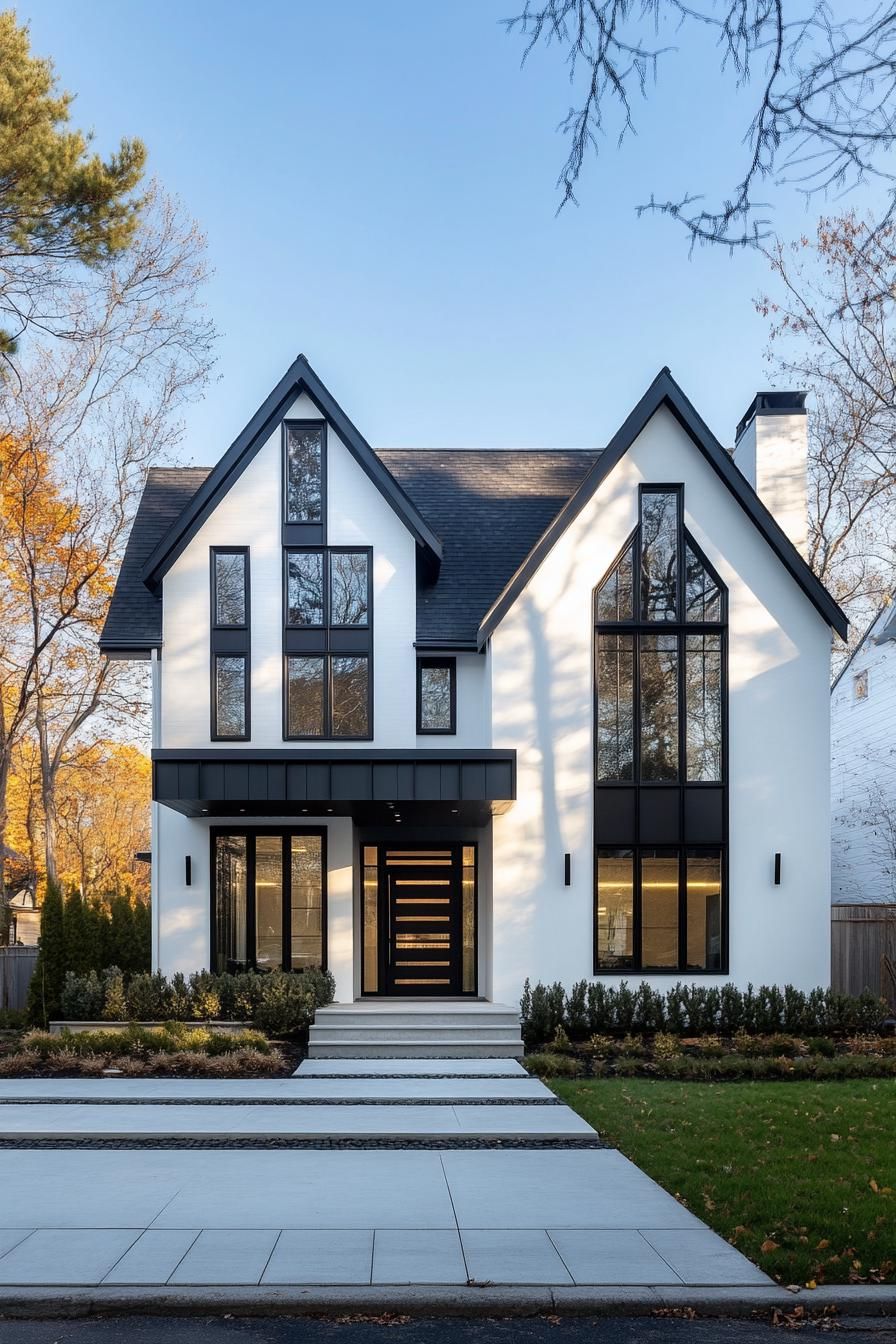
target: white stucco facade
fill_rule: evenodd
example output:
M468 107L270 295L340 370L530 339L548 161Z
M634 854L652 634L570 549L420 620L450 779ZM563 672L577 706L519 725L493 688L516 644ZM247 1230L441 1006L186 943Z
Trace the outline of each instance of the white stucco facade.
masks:
M722 974L627 975L666 988L677 979L812 987L829 982L829 692L830 626L678 420L662 405L529 575L481 651L456 647L456 732L438 739L417 732L417 546L405 522L331 424L327 432L326 545L372 549L373 713L370 742L322 742L333 756L360 749L410 760L423 751L516 753L516 798L474 831L445 797L431 830L405 829L408 844L477 844L478 994L498 1002L517 1002L524 980L571 983L594 977L594 590L637 525L639 485L669 483L683 487L684 525L728 589L728 723L727 970ZM163 576L160 672L155 679L154 748L167 752L304 759L313 745L283 739L283 578L281 426L278 422ZM319 827L326 832L326 955L342 1002L361 995L362 849L370 820L311 805L248 815L236 802L232 810L188 816L161 801L153 804L154 965L167 973L197 970L211 964L214 893L210 830L257 825ZM250 559L251 738L227 745L212 739L210 717L210 547L247 547ZM303 393L285 411L285 418L320 419L320 409ZM781 883L774 884L774 854L781 854ZM570 855L569 885L565 885L564 856Z

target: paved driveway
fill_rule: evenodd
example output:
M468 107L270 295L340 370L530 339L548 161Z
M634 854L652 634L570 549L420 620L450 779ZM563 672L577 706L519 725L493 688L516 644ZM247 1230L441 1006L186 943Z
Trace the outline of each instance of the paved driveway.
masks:
M0 1133L6 1146L0 1208L0 1285L481 1285L769 1285L763 1274L618 1152L598 1147L593 1131L515 1064L488 1070L421 1061L389 1078L388 1062L338 1061L337 1069L303 1065L296 1079L228 1084L117 1081L0 1084Z

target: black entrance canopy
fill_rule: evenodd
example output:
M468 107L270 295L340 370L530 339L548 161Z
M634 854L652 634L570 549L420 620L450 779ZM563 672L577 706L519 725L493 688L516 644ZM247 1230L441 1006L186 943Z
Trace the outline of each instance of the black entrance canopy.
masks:
M153 799L188 816L349 816L366 825L399 820L413 824L485 824L491 815L508 810L516 796L516 753L512 750L418 750L396 751L347 748L342 750L204 750L158 749L152 752Z

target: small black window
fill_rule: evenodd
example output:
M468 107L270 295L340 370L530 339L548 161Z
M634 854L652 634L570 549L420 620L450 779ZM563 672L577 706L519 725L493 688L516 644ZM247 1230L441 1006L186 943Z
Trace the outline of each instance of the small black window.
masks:
M324 625L323 588L323 567L324 557L322 551L289 551L287 555L287 625L319 627Z
M247 623L248 601L248 557L245 549L231 549L215 548L212 553L213 623L216 627L245 627Z
M244 547L213 547L210 551L210 678L211 736L213 740L244 740L250 737L250 608L249 551Z
M324 430L322 424L286 423L284 427L285 437L285 522L290 523L322 524L324 511Z
M417 666L417 725L419 733L437 733L452 734L456 732L456 664L454 659L419 659Z
M247 737L247 657L242 654L215 654L214 661L213 737L219 738L242 739Z

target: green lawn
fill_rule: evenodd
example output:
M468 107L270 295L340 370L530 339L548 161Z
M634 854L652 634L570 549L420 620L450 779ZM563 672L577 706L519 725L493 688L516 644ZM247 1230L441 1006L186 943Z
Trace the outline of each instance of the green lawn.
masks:
M679 1083L637 1079L554 1080L549 1085L608 1140L774 1278L783 1283L896 1282L896 1081L729 1083Z

